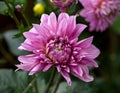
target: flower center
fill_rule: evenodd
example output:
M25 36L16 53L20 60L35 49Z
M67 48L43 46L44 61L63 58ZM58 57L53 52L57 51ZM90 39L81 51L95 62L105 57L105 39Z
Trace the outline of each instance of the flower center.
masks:
M61 63L66 62L69 58L72 51L71 45L69 43L67 39L66 37L66 39L62 38L57 38L55 39L50 41L46 46L46 51L47 49L46 53L49 57L49 58L53 60L53 62L57 62Z

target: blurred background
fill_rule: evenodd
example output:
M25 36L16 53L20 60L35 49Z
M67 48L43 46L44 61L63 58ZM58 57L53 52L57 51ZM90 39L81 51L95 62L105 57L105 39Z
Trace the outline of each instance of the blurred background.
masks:
M17 69L15 65L20 63L17 59L18 56L28 54L26 51L22 51L18 50L18 47L24 40L22 33L29 30L32 26L32 23L39 23L40 19L42 13L46 13L48 14L53 11L54 12L58 15L60 12L59 8L55 6L48 0L0 0L0 93L44 93L44 90L49 79L50 73L51 75L51 70L50 70L45 73L40 71L37 75L36 82L32 83L34 80L34 76L28 76L28 73L24 71L14 71ZM103 32L90 32L89 33L88 28L80 35L79 39L85 38L89 36L94 36L94 39L93 44L94 44L100 49L101 53L97 59L96 60L99 65L99 68L90 68L91 75L92 74L95 78L95 80L89 83L86 83L76 78L71 75L72 80L73 82L71 87L67 86L67 85L64 79L63 78L58 89L57 93L120 93L120 15L119 15L113 25L107 29ZM68 9L68 13L71 15L77 13L83 7L79 4L76 5L74 2ZM81 17L77 17L77 22L80 23L89 24ZM37 92L34 90L36 89L35 85L37 85ZM15 21L15 16L17 19L17 21ZM17 5L21 5L19 6L16 8ZM6 3L7 1L8 5Z

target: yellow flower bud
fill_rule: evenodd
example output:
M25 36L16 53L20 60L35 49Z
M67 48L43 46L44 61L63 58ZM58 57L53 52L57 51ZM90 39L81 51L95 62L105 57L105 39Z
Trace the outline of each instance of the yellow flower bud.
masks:
M33 10L36 15L40 15L40 14L44 13L45 9L45 5L44 7L43 3L39 3L35 4L35 6L33 8Z

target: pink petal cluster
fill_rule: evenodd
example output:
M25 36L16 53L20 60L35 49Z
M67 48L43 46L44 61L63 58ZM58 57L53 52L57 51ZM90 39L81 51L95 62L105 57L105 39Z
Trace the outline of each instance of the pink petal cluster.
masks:
M73 0L51 0L51 2L58 6L61 10L63 12L65 12L66 7L67 7L73 3Z
M17 65L18 69L23 69L21 70L29 71L29 75L32 75L40 71L41 70L45 72L46 71L52 67L58 68L57 69L57 70L66 80L69 86L70 84L71 86L71 80L69 74L70 73L74 74L73 75L86 82L92 81L93 79L93 77L89 75L88 65L89 66L94 67L98 67L97 63L93 60L99 55L100 51L92 44L93 37L90 37L82 40L78 42L78 37L81 33L86 27L86 25L82 24L76 24L76 16L70 16L66 13L62 13L58 16L58 20L53 12L49 15L45 14L42 15L40 24L34 24L32 29L28 32L24 32L24 35L26 39L21 45L18 49L25 50L32 52L32 54L21 56L18 58L21 63L22 64Z
M84 8L80 13L81 16L85 18L85 20L89 22L90 24L90 31L96 30L97 31L101 31L101 32L103 31L113 23L116 17L119 13L120 9L120 0L79 0L81 4L82 4Z

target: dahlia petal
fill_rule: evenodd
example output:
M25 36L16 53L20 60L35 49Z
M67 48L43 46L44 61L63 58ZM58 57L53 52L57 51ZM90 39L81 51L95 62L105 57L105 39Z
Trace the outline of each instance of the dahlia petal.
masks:
M87 52L86 57L91 58L89 59L93 59L97 57L100 53L99 49L98 49L93 45L92 45L88 48L87 48L83 50Z
M93 81L94 78L93 77L89 75L89 71L87 67L86 66L82 66L83 73L84 73L82 77L78 77L81 79L86 82L90 82Z
M64 37L66 34L67 24L68 26L67 21L66 19L62 19L64 20L60 21L59 26L57 30L58 30L57 33L58 37L59 35Z
M77 77L82 80L86 82L89 82L93 80L93 77L89 75L89 72L87 67L85 66L80 66L79 64L79 66L74 69L76 70L72 70L71 74L72 73L75 77Z
M25 32L22 34L26 37L25 38L32 40L34 39L34 40L38 38L35 38L39 35L38 34L31 32Z
M94 15L95 15L93 10L91 9L93 8L91 8L87 9L81 10L80 15L86 18L86 20L91 18L92 16L94 19ZM94 20L93 19L93 21L94 21Z
M94 30L95 28L96 30L97 21L94 20L94 21L90 23L90 29L89 27L90 32ZM96 24L96 25L95 26L95 24Z
M48 24L44 23L43 23L39 25L35 24L33 25L35 29L39 29L37 30L39 33L39 37L41 37L41 40L45 42L46 44L47 39L48 39L53 36L55 35L55 31L54 31L50 28ZM44 38L45 37L47 38Z
M18 60L23 63L26 63L35 62L35 61L38 56L34 54L28 54L30 55L20 56L19 55Z
M63 70L60 72L62 75L66 80L68 85L71 86L71 80L69 74L65 71Z
M73 33L69 36L70 40L77 38L78 38L78 37L81 33L87 26L83 24L77 24L76 27L75 31L73 31Z
M93 36L90 37L85 39L84 39L78 42L77 45L81 47L82 48L88 48L91 44L93 40Z
M70 73L70 68L69 67L65 67L64 70L69 73Z
M79 2L81 2L83 6L85 6L86 8L86 6L90 7L92 5L90 1L91 0L79 0Z
M43 72L45 72L53 66L53 64L49 64L45 66L43 70Z
M38 33L36 29L34 28L32 28L28 31L34 33Z
M92 66L97 67L98 67L98 64L92 59L86 58L84 58L81 60L81 64L84 65L94 67Z
M40 63L37 63L39 64L35 64L37 65L35 66L30 70L29 75L32 75L36 73L42 69L43 67L44 66Z
M61 69L60 65L57 65L56 67L58 72L61 72Z
M48 24L51 28L53 32L54 30L56 33L57 23L56 15L52 12L49 17L48 22Z
M83 74L83 72L81 68L77 65L78 66L71 67L71 73L75 76L80 76L78 75L82 76Z
M80 16L85 17L87 16L86 13L87 12L89 11L86 9L83 10L81 10L80 15Z
M33 63L27 63L29 64L25 63L25 64L15 65L19 68L18 69L26 70L24 71L29 71L35 66L33 65L37 65Z
M47 37L56 32L50 28L48 24L43 23L42 25L41 23L41 27L40 31L43 37L44 36L46 35Z
M76 27L76 16L70 16L70 19L68 21L68 26L66 34L69 36L70 35L71 35Z
M41 17L41 21L40 19L41 23L47 23L48 21L48 17L50 17L46 14L43 14Z
M69 19L69 15L66 13L61 13L58 17L58 23L64 19L68 20Z
M21 50L34 51L35 48L31 45L26 43L22 43L20 47L17 48Z
M33 24L33 28L37 31L39 32L40 28L41 28L40 24Z
M18 49L23 50L32 51L37 50L43 47L45 43L44 41L40 40L39 41L40 37L39 36L39 39L26 39L24 42L24 44L23 42L19 48L18 46Z

